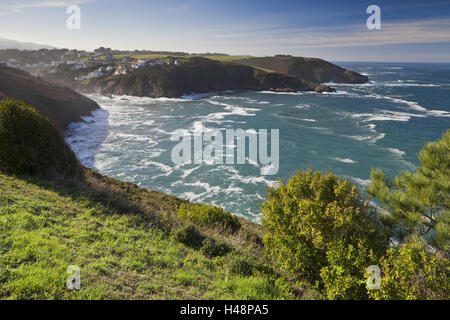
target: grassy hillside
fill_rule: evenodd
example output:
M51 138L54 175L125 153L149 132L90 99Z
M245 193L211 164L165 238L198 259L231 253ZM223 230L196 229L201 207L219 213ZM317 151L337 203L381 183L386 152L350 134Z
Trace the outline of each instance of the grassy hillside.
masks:
M236 62L251 66L295 76L300 79L316 83L325 83L329 82L342 83L351 83L355 84L368 82L368 78L365 76L353 71L345 69L322 59L287 56L277 56L273 57L253 57L235 61Z
M133 185L106 178L89 170L85 170L86 187L68 189L35 179L17 177L0 174L0 299L288 299L298 297L291 285L272 270L269 262L264 259L259 239L260 227L248 221L241 219L242 228L237 233L230 233L219 227L196 227L204 238L212 238L227 245L231 251L223 256L211 257L204 248L196 248L180 243L179 231L189 224L180 220L176 214L177 205L185 201L156 192L140 189ZM66 288L67 268L71 265L80 266L82 290L70 291Z
M219 55L204 55L198 54L189 55L191 54L184 55L168 54L156 53L154 54L124 54L114 55L115 58L123 58L128 56L133 58L137 60L140 59L151 59L149 60L158 59L165 60L169 58L188 59L195 57L202 57L217 61L224 62L232 62L238 60L250 58L250 56L241 56Z
M121 182L104 176L81 165L51 121L23 102L12 99L0 100L0 299L182 299L279 299L294 297L293 288L281 275L273 270L271 260L265 256L262 241L263 232L260 226L247 220L238 218L218 207L195 204L160 192L143 189L134 184ZM82 290L71 292L66 286L68 266L78 266L81 272Z
M90 115L92 111L99 108L96 102L66 87L47 82L39 78L34 77L23 71L12 68L0 68L0 101L7 97L22 100L31 105L41 113L45 115L62 130L66 129L69 123L73 122L82 121L82 116L86 116Z

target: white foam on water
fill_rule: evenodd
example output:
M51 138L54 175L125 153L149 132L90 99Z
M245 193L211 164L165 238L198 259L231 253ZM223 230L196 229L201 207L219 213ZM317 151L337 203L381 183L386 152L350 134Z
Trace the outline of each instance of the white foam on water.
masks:
M375 136L371 136L353 135L340 135L343 137L358 141L369 141L373 143L374 143L384 138L386 134L385 133L381 133Z
M291 116L284 116L277 114L279 113L274 113L274 116L279 118L286 119L297 120L309 122L315 122L318 120L307 118L303 118Z
M369 179L363 179L356 177L344 175L342 175L342 178L347 179L351 181L356 183L361 186L364 187L368 186L372 181Z
M121 103L126 102L133 104L143 105L144 104L151 104L157 102L184 102L189 101L189 100L181 98L173 98L161 97L155 98L145 97L141 97L126 95L111 95L111 97L102 96L96 95L88 95L89 98L96 100L96 99L101 100L109 99L110 100Z
M156 176L153 176L153 178L161 176L167 176L171 175L174 171L175 169L170 166L160 162L152 160L150 160L144 159L140 161L140 164L143 165L144 168L149 168L147 167L152 166L158 168L161 172L161 174Z
M386 82L380 83L380 85L390 87L441 87L441 85L439 84L418 83L416 83L410 82L414 80L398 80L395 82Z
M383 95L377 94L369 94L364 97L379 99L389 100L394 102L395 103L407 105L410 109L423 113L424 113L429 116L442 117L450 117L450 112L449 112L442 110L429 110L426 108L420 105L418 102L406 100L405 99L395 98Z
M389 151L393 153L399 157L401 158L402 157L406 154L404 151L394 148L385 148Z
M230 120L223 120L227 117L232 116L241 116L252 117L256 115L255 111L256 112L261 110L256 108L243 107L234 105L227 103L216 101L212 99L208 99L204 101L206 101L212 105L222 107L225 111L221 112L217 112L211 113L205 116L197 116L196 118L200 119L206 122L218 123L219 124L226 122L231 122L236 123L236 121ZM241 123L246 123L244 122L238 122Z
M267 179L265 176L245 176L241 175L239 171L235 168L231 166L220 166L210 171L217 171L222 172L228 174L230 180L235 180L240 182L244 184L250 184L255 185L260 184L264 184L270 187L274 187L278 185L277 181Z
M424 119L425 115L416 114L403 112L399 112L387 110L379 110L379 113L364 113L360 114L356 113L340 113L355 119L361 119L365 122L378 121L400 121L405 122L409 121L413 117L420 117Z
M201 165L198 166L190 169L181 170L183 173L181 176L182 179L186 178L201 167ZM177 165L177 169L180 169L179 165L178 167Z
M403 159L404 155L406 155L406 152L403 151L396 148L385 148L385 149L393 154L394 154L395 157L408 168L413 171L417 169L415 165L410 162Z
M341 158L335 157L337 158L330 158L330 159L338 161L344 163L352 164L357 163L357 161L347 158Z

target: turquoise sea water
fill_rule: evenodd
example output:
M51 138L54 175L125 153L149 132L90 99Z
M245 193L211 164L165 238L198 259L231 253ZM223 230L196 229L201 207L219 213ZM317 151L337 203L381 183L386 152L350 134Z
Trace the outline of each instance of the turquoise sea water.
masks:
M146 188L158 190L197 202L216 204L231 212L258 221L260 205L267 195L267 186L274 186L278 178L284 182L298 170L304 170L311 166L314 170L329 170L362 187L368 184L371 168L382 168L388 175L395 176L403 170L414 170L418 164L417 154L426 142L439 139L442 133L450 127L450 64L421 64L343 63L339 65L366 74L372 83L361 85L333 85L338 91L334 94L301 93L297 94L261 92L241 92L191 96L184 99L158 99L127 97L112 97L91 96L103 107L85 120L88 122L71 124L66 139L82 163L114 178L135 183ZM280 169L276 176L261 176L258 164L234 165L195 165L177 166L171 162L171 150L178 143L170 140L170 134L178 129L191 130L195 121L202 121L205 128L234 129L280 129Z

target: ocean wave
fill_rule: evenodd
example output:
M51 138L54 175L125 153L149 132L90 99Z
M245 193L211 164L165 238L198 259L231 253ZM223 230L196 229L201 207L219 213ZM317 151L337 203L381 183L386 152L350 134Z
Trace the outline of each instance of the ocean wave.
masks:
M258 93L263 94L280 95L303 95L307 93L303 91L301 92L279 92L263 90L264 91L255 91Z
M339 162L351 164L357 163L357 161L347 158L341 158L335 157L337 158L329 158L331 159Z
M428 116L443 117L450 117L450 112L449 112L442 110L429 110L422 106L417 102L398 98L394 98L387 96L381 96L382 99L385 99L390 100L396 103L408 105L410 109L424 113L428 115Z
M227 103L216 101L211 99L204 100L214 106L219 106L223 107L226 111L222 112L214 112L204 116L196 116L195 118L201 119L202 121L220 124L228 122L237 123L236 121L229 119L225 120L226 117L233 116L239 116L252 117L256 115L255 111L260 111L260 109L255 108L243 107L234 105ZM240 123L246 123L244 122L237 122Z
M442 85L438 84L418 83L412 82L409 80L398 80L394 82L390 81L391 82L384 82L380 83L381 86L396 87L439 87Z
M404 151L394 148L387 148L385 149L391 152L397 156L399 157L403 157L406 153Z
M162 173L159 175L153 176L153 178L155 178L161 176L168 176L172 174L174 172L175 168L160 162L151 160L144 159L139 162L145 168L149 168L147 167L152 166L158 168Z
M350 179L354 181L360 185L364 187L365 187L371 184L371 180L369 179L362 179L355 177L351 177Z
M187 199L191 201L198 201L203 202L207 199L215 197L219 194L223 194L228 196L236 194L240 194L244 192L244 190L232 184L225 188L220 186L212 185L206 182L197 181L192 183L188 182L177 181L171 184L172 187L178 186L189 187L189 189L196 188L206 190L203 192L185 191L180 194L181 197ZM209 203L214 205L216 203Z
M106 96L95 94L87 95L90 98L96 101L98 100L102 101L113 101L115 102L136 104L139 105L152 103L157 102L183 102L190 101L189 99L177 98L158 97L158 98L145 97L141 97L128 95L116 95Z
M263 176L245 176L241 175L239 171L233 167L231 166L220 166L216 168L210 171L213 171L211 172L217 171L225 173L228 175L230 180L236 180L244 184L250 184L255 185L260 184L264 184L270 187L274 187L278 185L278 182L273 180L269 180L267 179Z
M340 113L346 115L352 118L358 119L362 119L363 122L380 121L394 121L407 122L413 117L417 117L424 118L426 115L415 114L413 113L399 112L387 110L379 110L379 113L364 113L360 114L356 113Z
M375 143L379 140L383 139L386 135L385 133L379 133L379 134L375 136L369 135L370 136L354 135L340 135L343 137L358 141L369 141L373 143Z
M191 175L194 171L198 170L201 166L201 165L198 166L193 168L181 170L183 172L181 176L182 179L184 179ZM180 167L177 167L177 169L180 169Z
M344 175L342 175L342 178L347 179L363 187L365 187L369 185L372 181L369 179L363 179L356 177Z
M404 160L404 158L403 158L406 154L407 153L403 151L396 148L385 148L386 150L390 152L406 167L413 171L417 169L415 165L408 161Z
M274 113L274 116L278 118L287 119L303 121L310 122L315 122L318 120L307 118L303 118L291 116L284 116L277 114L279 113Z
M347 95L350 97L365 98L391 101L395 103L400 104L407 105L409 109L423 113L428 116L441 117L450 117L450 112L442 110L429 110L421 105L417 102L388 96L375 93L361 95L353 93ZM410 114L408 119L403 117L396 121L408 121L412 117L420 117L420 115ZM385 117L385 120L396 120L389 117ZM380 118L379 121L384 120Z

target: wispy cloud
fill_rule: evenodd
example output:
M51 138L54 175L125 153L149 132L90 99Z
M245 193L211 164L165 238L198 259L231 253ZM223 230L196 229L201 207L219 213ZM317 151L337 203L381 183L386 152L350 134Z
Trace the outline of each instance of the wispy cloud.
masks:
M26 9L39 8L58 8L67 7L71 5L77 5L96 1L98 0L49 0L45 1L16 1L5 4L0 4L0 15L7 15L18 14L23 13Z
M209 37L209 41L223 44L227 42L231 42L235 44L241 43L244 45L265 47L276 46L280 48L288 47L293 48L349 47L364 46L377 46L397 44L422 43L450 43L450 18L395 22L390 22L382 23L382 30L368 30L364 24L358 25L354 25L314 28L282 28L284 27L269 29L265 28L260 30L240 28L234 31L228 30L225 32L216 32Z
M194 1L190 1L188 2L187 2L175 5L168 5L166 9L168 12L180 14L178 13L182 13L181 14L185 13L191 9L195 4L195 2Z

